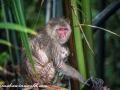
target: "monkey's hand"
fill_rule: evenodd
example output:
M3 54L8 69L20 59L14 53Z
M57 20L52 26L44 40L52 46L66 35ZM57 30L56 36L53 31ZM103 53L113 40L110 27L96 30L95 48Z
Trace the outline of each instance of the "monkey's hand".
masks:
M88 86L91 86L87 83L88 79L87 81L83 80L79 80L82 81L80 82Z
M86 86L90 86L87 82L86 80L83 84L88 85Z

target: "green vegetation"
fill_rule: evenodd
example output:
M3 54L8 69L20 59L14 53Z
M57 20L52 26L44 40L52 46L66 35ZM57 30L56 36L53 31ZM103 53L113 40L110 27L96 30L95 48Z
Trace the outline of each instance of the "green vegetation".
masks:
M45 20L46 14L45 16L47 0L43 0L43 4L41 8L40 15L38 19L38 15L40 8L41 2L42 0L24 0L26 1L20 0L1 0L0 3L0 71L2 71L7 68L4 68L7 62L11 62L13 66L14 65L19 65L20 61L20 49L23 45L25 47L27 54L34 70L36 72L33 61L31 56L31 52L29 48L28 38L28 34L38 35L37 34L35 30L39 29L44 23L45 25ZM78 25L83 24L92 25L92 20L99 14L100 10L99 11L100 4L100 0L70 0L70 4L73 5L68 8L67 6L64 8L65 12L69 13L71 15L62 15L66 17L66 16L71 20L71 24L73 29L73 40L74 41L70 42L70 45L68 46L76 46L71 48L75 49L73 53L75 53L75 55L77 64L73 65L76 66L81 74L86 79L90 78L91 76L96 77L97 77L98 72L96 66L101 62L97 60L98 51L98 42L100 42L97 37L101 38L98 35L99 32L97 31L93 33L93 29L91 27L83 25L84 26L80 26ZM104 46L103 46L105 51L102 53L105 53L103 59L102 66L103 64L103 75L105 83L105 85L109 86L112 90L119 90L120 88L119 83L120 85L120 80L119 76L120 72L120 47L119 42L120 44L120 38L107 32L106 31L103 37L104 37ZM120 29L119 31L120 25L120 10L117 10L108 20L104 22L104 28L120 35ZM115 0L105 0L106 2L106 6L107 6ZM0 80L0 84L4 84L4 80ZM86 43L85 36L88 42L87 44L87 41ZM95 54L93 54L92 50L93 50ZM36 23L37 19L39 21ZM72 44L73 42L75 44L73 45ZM51 3L51 7L52 9L52 5Z

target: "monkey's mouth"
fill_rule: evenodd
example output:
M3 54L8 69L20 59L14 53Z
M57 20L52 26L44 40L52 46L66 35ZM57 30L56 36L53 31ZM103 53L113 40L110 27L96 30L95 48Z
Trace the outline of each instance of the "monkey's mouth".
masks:
M59 43L62 45L67 41L65 40L61 39L63 40L59 39L58 42Z
M60 39L58 40L60 41L64 41L66 40Z
M60 42L65 42L67 40L63 39L59 39Z

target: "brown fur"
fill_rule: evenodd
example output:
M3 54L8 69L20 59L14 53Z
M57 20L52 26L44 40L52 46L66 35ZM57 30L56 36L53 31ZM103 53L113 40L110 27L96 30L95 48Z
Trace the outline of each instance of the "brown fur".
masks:
M64 44L65 45L67 41L68 40L71 33L71 29L69 24L66 19L52 19L40 30L37 32L39 33L38 36L32 36L29 38L30 48L31 50L34 63L37 73L40 79L39 81L35 76L32 68L25 51L24 49L22 50L21 63L20 65L21 69L21 73L28 84L32 84L37 83L44 85L42 84L50 84L54 78L57 71L62 73L73 78L77 79L83 83L86 84L84 80L81 75L80 75L78 71L75 70L75 69L68 65L63 62L63 58L61 56L61 50ZM63 26L68 28L68 32L66 36L67 37L65 41L64 42L60 42L58 36L56 34L56 29L60 27L61 26Z

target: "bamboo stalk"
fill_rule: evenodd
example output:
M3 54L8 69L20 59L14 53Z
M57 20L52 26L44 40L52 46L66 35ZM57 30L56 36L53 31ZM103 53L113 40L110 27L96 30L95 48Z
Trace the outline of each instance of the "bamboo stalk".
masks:
M76 51L77 61L78 66L78 70L86 80L86 70L84 58L83 49L82 43L81 36L80 28L74 28L74 34L75 44L76 48L75 46ZM77 19L78 19L78 12L76 9L76 14L77 16L75 16L75 12L73 10L72 12L72 16L73 26L77 25L78 24L79 24ZM71 0L71 4L75 6L73 7L77 7L77 5L76 0ZM81 83L80 85L82 86ZM82 88L81 86L80 88Z
M89 74L89 76L91 76L95 77L96 75L95 66L95 62L94 55L88 46L89 45L85 42L87 41L84 41L84 54L86 62L87 70L87 71ZM92 24L91 15L91 11L90 0L82 0L82 10L85 16L86 17L82 19L85 19L85 23L84 24L92 25L90 24ZM84 27L84 32L87 39L92 49L93 49L93 35L91 27Z
M71 66L75 68L76 69L77 69L77 65L76 56L75 44L74 41L75 43L74 38L74 33L73 31L69 39L68 44L69 49L70 47L70 52L71 52L68 59ZM69 18L67 19L72 20L72 16L71 18L72 14L72 10L70 10L71 6L70 0L63 0L63 9L64 7L63 12L66 18ZM71 80L70 84L71 82L71 90L79 90L79 82L77 80L71 79L70 82ZM74 28L73 23L72 25L72 21L71 24L72 30ZM67 3L67 4L66 5L66 3Z

